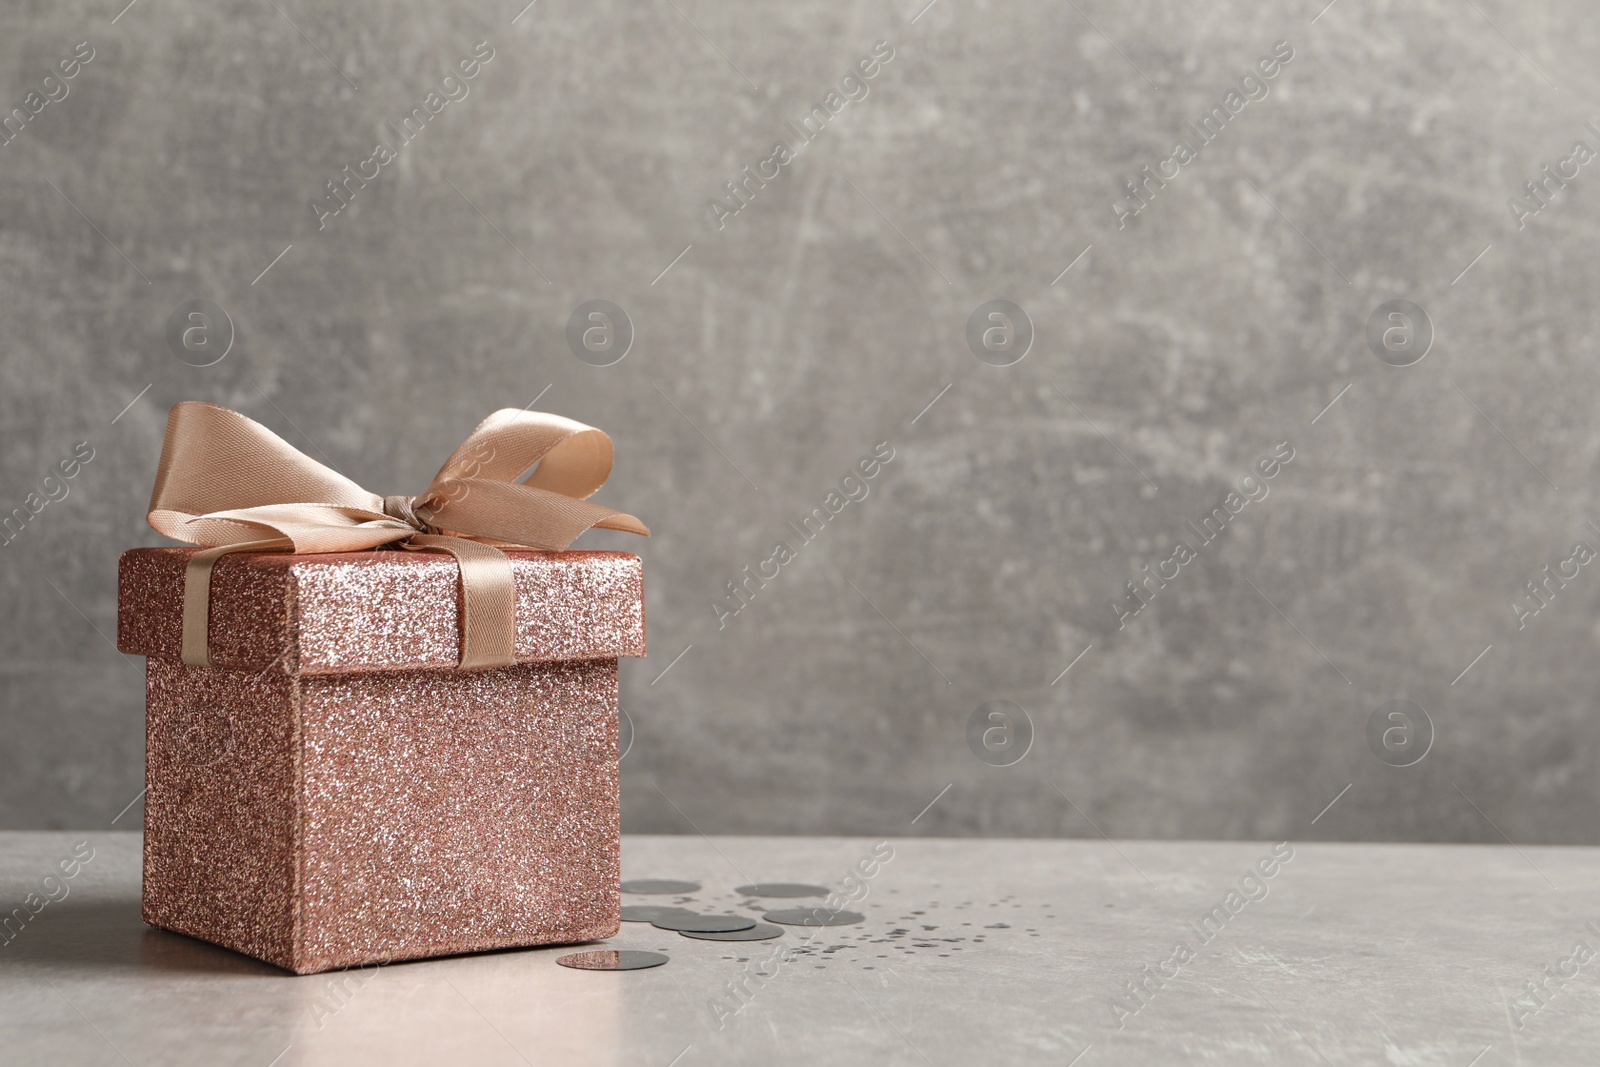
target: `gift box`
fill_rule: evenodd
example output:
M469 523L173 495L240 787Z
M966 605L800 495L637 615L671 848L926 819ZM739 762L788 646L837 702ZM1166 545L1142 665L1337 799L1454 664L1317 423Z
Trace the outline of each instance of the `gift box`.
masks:
M119 567L118 648L148 658L143 918L149 924L239 951L301 974L390 961L609 937L619 929L618 660L645 654L641 561L624 552L523 550L496 534L490 565L504 595L483 600L483 580L450 544L444 551L301 551L281 511L291 500L192 508L207 493L173 489L166 453L151 514L184 514L163 532L211 530L193 539L205 548L139 548L123 554ZM402 515L424 547L463 537L419 518L446 505L423 496L355 518L361 530ZM249 541L217 544L217 516L249 525ZM213 408L202 419L236 420L270 434L237 414ZM274 488L303 508L305 485ZM262 530L286 532L263 550Z

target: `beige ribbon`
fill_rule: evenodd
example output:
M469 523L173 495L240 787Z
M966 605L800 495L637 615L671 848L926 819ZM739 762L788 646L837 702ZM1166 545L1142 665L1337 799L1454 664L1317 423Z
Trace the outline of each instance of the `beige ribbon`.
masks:
M613 466L613 444L604 432L558 415L503 409L486 418L451 456L421 495L380 497L302 453L260 424L227 408L191 400L172 408L147 519L159 533L203 548L188 560L184 589L182 662L209 667L210 575L217 558L236 551L353 552L389 545L450 553L459 564L463 594L461 669L476 669L514 664L515 592L511 561L499 547L563 550L582 532L595 527L649 535L639 519L586 501L607 479Z

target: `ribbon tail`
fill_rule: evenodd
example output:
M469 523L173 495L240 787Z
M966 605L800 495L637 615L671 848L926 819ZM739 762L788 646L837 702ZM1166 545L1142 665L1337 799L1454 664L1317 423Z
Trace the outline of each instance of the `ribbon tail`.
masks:
M204 549L191 555L186 565L182 617L181 661L188 666L210 667L209 642L210 586L214 565L223 555L240 551L262 551L274 549L292 548L292 542L285 538L273 538Z
M507 666L515 664L516 610L516 592L511 558L498 549L480 542L444 535L418 534L409 539L404 546L447 552L455 558L460 569L462 593L462 634L459 668L464 669L481 669Z

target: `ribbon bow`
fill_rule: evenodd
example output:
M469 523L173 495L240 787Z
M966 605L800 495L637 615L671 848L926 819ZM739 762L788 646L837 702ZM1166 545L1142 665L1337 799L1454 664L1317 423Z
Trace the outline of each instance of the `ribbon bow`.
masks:
M604 432L558 415L503 409L486 418L450 457L420 496L378 496L292 447L267 428L230 409L192 400L172 407L147 520L160 534L202 547L186 564L181 661L192 666L209 666L209 596L212 567L222 555L238 551L290 550L299 553L352 552L388 545L447 552L459 562L463 594L461 669L476 669L514 664L515 592L511 559L496 546L562 550L584 531L596 527L649 535L639 519L586 501L608 479L613 463L612 441Z

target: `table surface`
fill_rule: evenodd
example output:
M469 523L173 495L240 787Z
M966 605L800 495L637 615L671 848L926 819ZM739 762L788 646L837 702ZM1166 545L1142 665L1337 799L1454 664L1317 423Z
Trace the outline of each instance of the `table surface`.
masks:
M1288 861L1252 875L1272 844L903 839L872 877L853 884L865 922L746 944L694 940L629 922L611 946L666 951L672 960L658 969L620 973L579 972L555 965L567 948L545 948L397 964L373 970L299 977L191 939L147 928L139 920L139 837L134 834L0 833L0 907L22 907L78 841L89 841L95 856L0 949L0 1060L8 1064L273 1065L354 1063L605 1064L687 1067L708 1064L966 1064L1375 1063L1459 1066L1600 1063L1600 928L1600 848L1296 844ZM703 883L688 907L750 912L732 888L753 881L803 881L837 888L878 843L867 839L684 837L625 837L624 877L682 878ZM676 902L678 898L625 896L625 903Z

